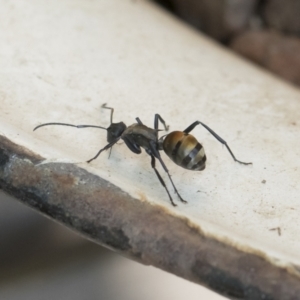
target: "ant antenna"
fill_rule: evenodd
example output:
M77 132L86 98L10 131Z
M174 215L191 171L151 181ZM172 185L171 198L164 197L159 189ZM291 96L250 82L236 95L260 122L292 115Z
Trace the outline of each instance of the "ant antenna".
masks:
M57 125L68 126L78 128L98 128L106 130L108 129L100 126L92 125L76 125L65 123L58 123L52 122L50 123L44 123L37 126L32 130L34 131L39 128L42 127L50 125Z
M107 130L107 128L101 126L91 125L76 125L65 123L52 122L50 123L44 123L37 126L32 130L34 131L41 127L51 125L57 125L68 126L78 128L98 128L102 129ZM107 107L105 102L101 107L107 109L111 110L110 119L110 124L112 124L113 118L114 109L111 107Z
M110 157L113 145L121 138L122 131L123 132L127 126L122 122L114 124L113 121L113 115L114 109L111 107L107 107L105 102L101 107L107 109L111 110L110 119L110 126L107 128L101 126L93 125L72 125L74 124L56 122L44 123L37 126L32 130L34 131L45 126L56 125L73 127L81 129L82 128L96 128L103 129L107 131L107 140L111 142L105 147L98 152L96 156L88 161L87 160L88 163L97 158L103 150L111 149L110 150L109 157Z
M113 122L113 118L114 108L110 107L107 107L105 102L101 107L105 109L107 109L111 110L110 120L110 124L114 123Z

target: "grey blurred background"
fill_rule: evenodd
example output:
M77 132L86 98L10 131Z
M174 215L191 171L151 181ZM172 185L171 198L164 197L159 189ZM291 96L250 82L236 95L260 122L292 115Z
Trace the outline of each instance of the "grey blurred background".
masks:
M152 0L160 4L183 20L199 30L240 55L299 87L300 81L300 0L189 0Z
M168 300L187 299L191 300L196 299L220 300L224 298L202 287L150 266L145 266L125 258L87 240L63 226L52 221L30 209L9 196L1 192L0 197L0 300L51 300L55 299L74 300L118 299L127 300L143 299L144 300L161 299Z

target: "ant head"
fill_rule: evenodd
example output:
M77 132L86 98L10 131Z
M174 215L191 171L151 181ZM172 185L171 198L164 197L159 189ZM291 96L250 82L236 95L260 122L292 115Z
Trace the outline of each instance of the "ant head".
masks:
M118 122L120 123L112 123L107 129L107 141L110 143L114 141L115 140L120 137L127 127L123 122Z

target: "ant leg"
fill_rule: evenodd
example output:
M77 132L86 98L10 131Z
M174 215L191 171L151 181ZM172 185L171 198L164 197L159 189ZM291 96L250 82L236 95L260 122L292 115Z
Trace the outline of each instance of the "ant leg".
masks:
M87 161L87 163L89 163L97 158L101 153L102 152L105 150L109 149L109 148L113 147L114 144L117 143L120 138L120 137L118 138L105 146L105 147L98 151L98 153L92 158Z
M192 131L196 126L200 124L201 125L206 129L221 143L226 146L227 149L231 155L234 160L235 161L240 163L246 165L252 164L252 162L250 162L248 163L237 160L233 153L229 147L226 141L222 139L219 135L216 134L213 130L203 123L199 121L195 121L195 122L191 124L188 128L187 128L182 132L188 133Z
M154 129L158 130L159 129L158 126L158 121L160 121L163 125L165 129L165 131L168 131L169 130L169 126L167 125L166 124L164 120L159 114L155 114L154 121Z
M110 158L113 146L112 148L111 146L109 153L108 160Z
M100 128L106 130L108 129L105 128L100 126L92 125L75 125L66 123L62 123L50 122L52 123L47 123L41 124L35 127L33 130L34 131L39 128L44 126L53 125L57 125L68 126L78 128Z
M136 120L139 125L143 125L143 124L139 117L137 117Z
M161 131L158 128L158 121L159 121L164 125L165 131L168 131L169 127L162 118L159 114L155 114L154 123L154 128L156 132L156 136L158 140L158 131ZM137 117L136 120L139 125L143 125L143 124L139 117Z
M110 121L111 125L113 122L113 118L114 108L110 107L107 107L105 102L101 107L105 109L107 109L111 110Z
M167 174L172 184L175 191L175 192L183 203L187 203L181 196L175 186L172 179L166 166L161 158L160 154L156 148L152 141L150 143L151 151L155 157L159 160L163 168Z
M158 139L159 123L158 125L159 120L163 125L165 129L165 131L168 131L169 130L169 126L167 125L166 124L162 117L158 114L155 114L154 121L154 128L156 131L156 135Z
M174 206L178 206L173 202L173 200L161 176L157 170L155 166L155 158L152 154L151 156L151 165L155 172L160 182L165 189L168 195L172 205Z

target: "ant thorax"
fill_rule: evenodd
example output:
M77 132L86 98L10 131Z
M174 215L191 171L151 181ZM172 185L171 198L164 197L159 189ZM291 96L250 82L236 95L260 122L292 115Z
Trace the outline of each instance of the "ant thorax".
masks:
M146 126L142 124L135 123L135 124L130 125L123 133L121 138L126 137L132 141L135 144L145 149L146 150L150 149L149 142L151 141L155 142L157 141L156 132L155 130Z

